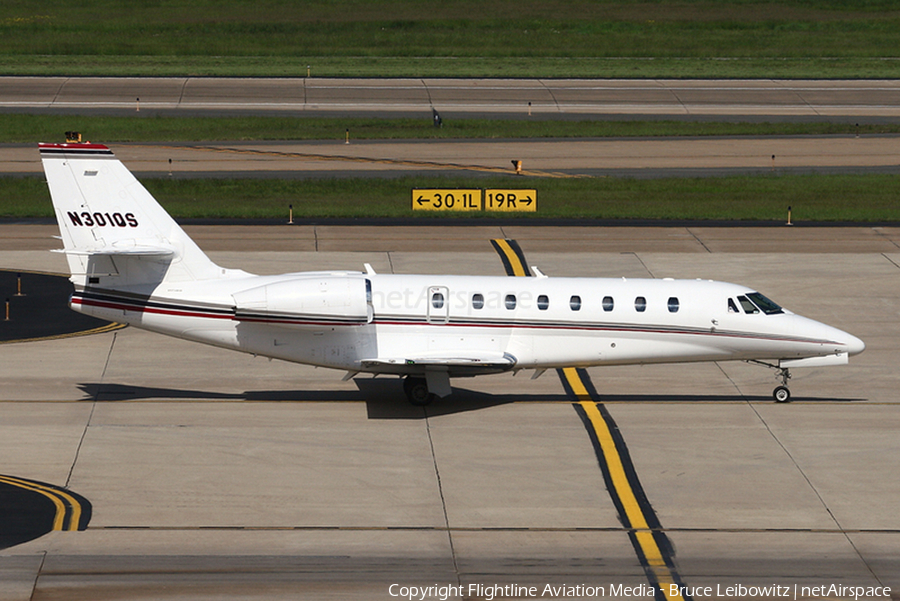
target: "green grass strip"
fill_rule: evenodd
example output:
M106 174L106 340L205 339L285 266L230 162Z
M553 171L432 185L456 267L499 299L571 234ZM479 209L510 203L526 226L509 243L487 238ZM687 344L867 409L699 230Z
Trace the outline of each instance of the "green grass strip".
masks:
M356 0L291 2L287 0L171 0L145 3L98 0L49 4L40 0L12 0L5 3L0 18L0 74L304 76L308 65L313 76L516 77L896 77L899 71L900 14L891 0L782 0L684 0L676 2L569 0L445 0L437 3L418 0Z
M469 139L685 136L840 135L900 133L900 123L873 124L825 123L746 123L671 121L576 121L531 119L507 120L475 119L444 119L443 127L434 128L431 113L424 113L421 119L270 117L177 117L161 116L131 117L9 114L0 119L0 143L63 142L65 131L81 131L84 139L103 143L126 142L162 142L272 140L344 140L347 129L353 139Z
M513 78L655 79L895 79L900 77L900 58L895 55L864 57L756 57L736 56L714 57L482 57L312 56L291 57L247 56L156 56L12 55L0 53L0 75L16 76L195 77L306 77L309 72L313 77L418 78Z
M319 179L311 180L245 179L145 179L144 184L176 218L249 219L286 219L289 205L293 205L295 219L342 217L417 217L438 222L458 217L509 218L510 214L476 213L424 213L411 211L412 188L537 188L539 208L537 213L514 215L524 220L535 217L558 218L744 220L785 220L788 206L792 206L794 221L900 222L900 177L889 175L768 175L712 178L623 179L615 178L543 180L517 178L513 185L509 177L468 178L408 177L393 179ZM51 217L53 213L46 186L39 178L0 178L0 217Z

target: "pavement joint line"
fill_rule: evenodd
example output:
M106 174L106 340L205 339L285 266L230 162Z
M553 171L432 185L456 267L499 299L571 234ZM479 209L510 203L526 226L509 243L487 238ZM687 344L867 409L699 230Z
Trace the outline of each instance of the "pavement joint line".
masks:
M40 579L43 572L47 557L49 552L45 550L41 553L41 559L40 564L37 569L33 580L31 584L31 593L29 599L34 599L34 596L37 590L38 582Z
M872 577L882 585L884 584L878 577L876 572L854 542L841 525L838 518L829 506L825 499L790 451L778 437L760 413L755 408L751 406L752 410L769 433L772 438L788 457L796 469L805 481L829 516L836 526L838 531L842 532L845 539L852 549L858 558L866 568Z
M875 234L878 238L884 240L890 244L900 249L900 244L891 237L886 235L882 227L874 226L871 229Z
M332 526L328 525L284 526L249 526L233 525L211 526L174 526L107 525L103 526L88 526L87 530L127 531L134 530L187 532L202 531L374 531L395 531L474 532L594 533L622 533L637 532L638 530L621 527L516 527L414 526ZM900 529L845 529L809 528L707 528L676 527L672 528L656 528L639 530L645 532L689 534L693 533L754 534L826 534L830 535L873 534L895 535L900 534Z
M708 247L700 237L689 227L684 228L703 248L706 252L712 254L713 251Z
M886 253L881 253L881 255L895 267L899 268L900 270L900 264L899 264L888 256Z
M425 427L426 432L431 452L434 471L444 519L451 558L455 574L456 574L457 584L462 584L461 573L455 548L452 535L453 530L450 527L449 520L449 516L436 454L431 429L431 425L427 408L423 408Z
M177 150L192 150L279 157L326 161L344 161L373 164L398 165L412 167L427 167L451 170L472 171L509 175L510 171L504 168L429 161L416 161L404 159L375 158L346 155L337 155L259 150L248 148L243 149L237 148L214 146L186 146L164 145L153 147ZM521 172L526 176L553 178L589 178L593 176L584 174L569 174L562 172L531 170ZM147 145L137 144L131 147L148 147Z
M721 362L718 361L714 362L715 366L722 374L735 389L736 393L742 396L744 396L740 389L739 385L732 379L721 365ZM747 403L749 404L751 400L747 399Z

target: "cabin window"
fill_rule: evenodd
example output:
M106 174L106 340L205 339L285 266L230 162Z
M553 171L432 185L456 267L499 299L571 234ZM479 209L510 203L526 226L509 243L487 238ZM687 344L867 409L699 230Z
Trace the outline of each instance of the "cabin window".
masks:
M614 307L614 301L613 297L609 296L605 296L602 300L602 307L605 312L609 312L613 311Z
M484 299L483 294L477 293L472 296L472 305L474 309L479 310L484 307Z
M644 312L647 306L647 302L645 297L640 296L635 298L635 310L638 312Z
M516 296L513 294L508 294L505 298L505 306L508 310L512 310L516 308Z
M728 302L728 312L731 313L737 313L739 312L735 303L733 299L729 297Z
M738 300L745 313L750 314L757 314L761 311L745 296L739 296Z
M432 293L432 305L435 309L439 309L443 308L445 300L443 293L439 292Z
M668 311L671 313L677 313L680 307L679 299L676 297L670 297L667 303Z
M547 295L539 295L537 301L537 305L539 310L547 310L549 307L549 299Z
M581 307L582 302L581 297L577 295L573 295L570 299L570 309L573 311L579 311Z

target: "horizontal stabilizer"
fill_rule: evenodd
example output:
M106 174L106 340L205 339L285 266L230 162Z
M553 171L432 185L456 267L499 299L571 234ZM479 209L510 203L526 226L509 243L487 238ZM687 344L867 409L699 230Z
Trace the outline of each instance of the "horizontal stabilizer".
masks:
M68 255L87 256L101 255L114 256L118 255L138 257L149 257L164 258L173 256L175 252L174 249L168 248L145 246L135 246L133 247L122 248L82 249L65 249L54 251L63 253Z

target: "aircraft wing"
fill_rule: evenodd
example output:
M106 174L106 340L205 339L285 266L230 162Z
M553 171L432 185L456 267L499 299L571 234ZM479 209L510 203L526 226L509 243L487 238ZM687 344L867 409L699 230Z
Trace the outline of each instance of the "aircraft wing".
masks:
M367 372L404 375L425 375L431 372L446 372L451 377L462 377L505 372L513 369L517 362L516 358L508 353L487 353L479 355L439 355L418 357L378 358L361 360L361 365Z

